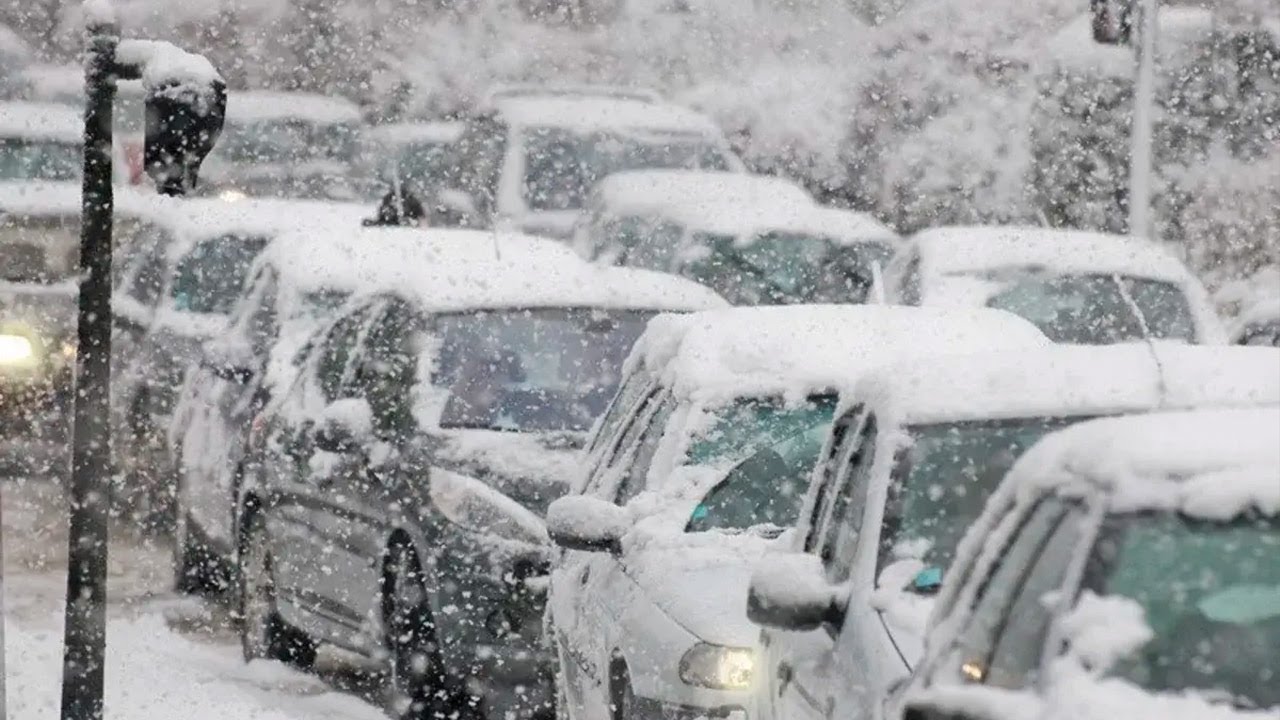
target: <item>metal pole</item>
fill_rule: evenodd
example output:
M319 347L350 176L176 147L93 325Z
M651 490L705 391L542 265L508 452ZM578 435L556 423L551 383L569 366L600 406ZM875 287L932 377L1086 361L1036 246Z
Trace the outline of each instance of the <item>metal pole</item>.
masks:
M7 699L5 689L5 683L7 670L5 661L6 651L5 628L6 617L4 599L4 564L3 541L3 491L0 487L0 720L7 720Z
M1130 210L1129 231L1131 235L1149 238L1153 236L1151 220L1154 118L1156 97L1155 74L1158 25L1158 0L1139 0L1137 21L1135 25L1137 32L1135 47L1137 68L1135 81L1130 176Z
M70 502L68 566L61 715L62 720L100 720L103 715L107 550L111 462L108 407L111 347L112 309L110 305L113 201L112 176L112 108L115 91L114 58L119 39L116 27L110 24L89 25L85 65L86 97L79 299Z

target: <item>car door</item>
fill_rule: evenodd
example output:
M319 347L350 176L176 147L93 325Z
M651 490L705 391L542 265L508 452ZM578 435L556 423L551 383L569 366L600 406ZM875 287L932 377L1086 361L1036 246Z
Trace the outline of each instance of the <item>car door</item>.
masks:
M851 421L855 430L847 434L845 445L838 453L832 488L815 509L821 519L806 542L806 551L819 555L829 584L841 585L847 581L852 551L848 538L858 531L862 512L865 507L869 473L878 437L877 426L874 416L860 416ZM812 631L777 633L776 648L772 650L775 696L772 702L776 718L794 718L798 720L816 720L826 718L831 710L833 652L839 628L826 626Z
M324 602L324 595L318 590L328 582L326 575L332 570L326 524L332 515L331 502L332 489L331 464L319 457L315 442L315 430L323 411L349 387L354 355L377 305L360 308L340 318L313 347L312 354L303 364L296 380L272 416L266 447L267 462L260 475L269 483L270 511L267 517L277 583L281 598L296 605L302 612L297 624L320 637L337 634L351 619Z
M402 451L419 433L412 410L412 400L424 330L424 320L409 304L398 298L389 298L378 308L351 361L351 370L340 396L366 401L372 413L372 435L357 448L336 458L327 479L317 478L319 483L328 487L324 516L317 518L329 564L316 589L333 609L358 625L373 615L380 590L382 556L394 517L391 506L399 501L404 480L398 466Z

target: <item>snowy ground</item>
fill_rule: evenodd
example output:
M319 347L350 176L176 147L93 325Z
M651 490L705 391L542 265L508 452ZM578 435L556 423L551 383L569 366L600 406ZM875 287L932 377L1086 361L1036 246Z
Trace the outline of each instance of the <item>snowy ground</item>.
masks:
M303 674L276 663L243 664L237 639L219 602L176 597L169 591L168 550L135 540L119 539L111 547L106 712L108 720L224 720L386 720L379 708L359 696L361 681L322 656L318 675ZM4 595L8 717L23 720L51 720L58 717L66 538L59 487L50 481L0 481L4 536Z

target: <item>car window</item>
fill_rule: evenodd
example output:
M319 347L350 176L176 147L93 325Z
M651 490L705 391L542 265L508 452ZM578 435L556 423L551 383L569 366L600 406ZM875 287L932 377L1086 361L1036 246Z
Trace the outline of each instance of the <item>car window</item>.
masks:
M676 402L672 396L668 395L660 401L657 408L646 423L637 448L628 466L615 500L616 505L624 505L643 489L659 443L666 430L666 425L676 406Z
M329 332L318 365L318 374L322 392L328 402L338 399L344 386L345 372L350 358L359 340L369 308L364 308L340 319Z
M353 391L349 395L366 398L372 411L375 434L383 440L405 441L414 433L415 425L412 413L412 390L415 380L423 327L421 319L406 302L392 298L378 312L358 348L351 382Z
M616 468L623 459L630 456L630 451L640 433L644 430L651 410L660 390L655 389L638 402L632 411L624 414L619 423L620 437L613 439L607 447L602 460L592 470L592 474L583 492L604 497L613 487L606 482L611 478L616 478Z
M174 304L178 310L187 312L228 314L240 296L251 265L268 241L266 237L250 237L229 235L200 241L181 261L176 269L172 289Z
M167 260L165 255L166 243L157 241L146 246L128 282L127 293L134 300L146 307L153 307L163 291L167 267Z
M843 464L841 460L847 457L855 445L846 442L852 428L861 426L861 406L857 406L834 424L830 452L818 469L819 483L815 492L806 527L802 528L804 535L803 552L813 552L820 533L822 515L828 494Z
M875 417L870 415L859 435L856 447L850 455L847 464L847 476L840 481L840 492L835 498L824 535L823 545L819 553L828 577L834 583L844 582L849 576L852 564L852 556L858 534L861 530L875 456L878 428Z
M588 452L595 452L602 443L612 438L619 428L627 413L639 398L648 385L650 380L646 373L638 371L632 373L624 382L608 408L588 448Z
M1076 507L1056 527L1019 590L996 642L986 673L986 684L1007 689L1020 689L1029 685L1037 671L1053 614L1052 593L1061 589L1069 565L1081 542L1083 530L1083 512Z
M277 299L279 290L275 274L271 269L264 270L260 289L253 306L246 329L251 348L255 357L264 358L274 343L278 334Z
M1009 543L988 572L976 594L963 629L956 641L954 656L960 665L956 668L962 679L971 682L984 682L987 677L989 661L997 639L1014 602L1038 558L1063 517L1065 509L1060 502L1050 499L1041 502L1020 526Z

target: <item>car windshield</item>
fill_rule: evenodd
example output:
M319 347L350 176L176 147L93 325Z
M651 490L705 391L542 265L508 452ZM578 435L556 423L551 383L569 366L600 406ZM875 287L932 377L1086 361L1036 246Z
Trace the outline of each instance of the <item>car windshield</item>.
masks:
M694 234L694 245L702 256L686 267L685 274L711 287L734 304L767 305L821 302L848 303L866 303L874 278L873 266L886 266L893 251L886 243L870 242L846 245L827 237L786 232L771 232L759 236L746 245L739 244L734 237L699 233Z
M78 179L82 173L83 155L80 143L65 143L49 141L38 141L10 138L0 138L0 180L34 180L69 181Z
M474 428L530 432L586 431L616 392L623 362L653 311L556 308L552 309L484 311L445 315L436 322L441 342L434 384L448 388L450 393L440 423L443 428Z
M530 210L577 210L582 208L586 197L600 179L614 172L643 169L699 169L724 171L730 168L724 153L716 144L700 136L643 133L639 131L629 134L599 132L579 133L560 128L538 128L529 132L525 139L525 177L523 185L523 197Z
M989 307L1010 311L1031 321L1055 343L1110 344L1144 339L1144 326L1153 339L1195 340L1195 326L1188 301L1179 287L1172 283L1144 278L1113 275L1052 275L1020 269L1011 275L1003 272L992 278L1001 286L987 301Z
M1239 706L1268 708L1280 706L1280 566L1280 518L1245 516L1226 522L1207 522L1167 512L1116 516L1107 520L1086 568L1085 586L1101 595L1120 595L1139 602L1154 638L1119 664L1112 672L1150 690L1178 692L1192 688L1219 695Z
M715 414L707 431L694 438L687 456L689 465L720 466L730 462L734 464L728 475L706 495L692 513L685 531L740 530L756 526L791 527L796 523L800 504L832 419L836 403L836 395L817 395L797 404L789 405L776 398L744 398Z
M981 515L987 500L1016 460L1043 436L1084 417L1067 419L1038 417L1013 420L955 422L913 426L909 429L910 445L899 453L892 475L881 535L880 568L902 559L919 559L927 566L941 569L949 566L959 542L972 523Z
M78 266L79 230L79 218L26 218L0 217L0 282L51 284L74 278Z
M202 241L181 260L176 271L172 288L172 296L175 308L183 312L218 314L229 314L240 295L250 267L267 242L267 238L229 235Z
M225 159L239 163L283 163L322 160L349 162L355 156L357 133L355 127L341 124L319 125L302 120L291 119L229 124L217 145L217 153Z

